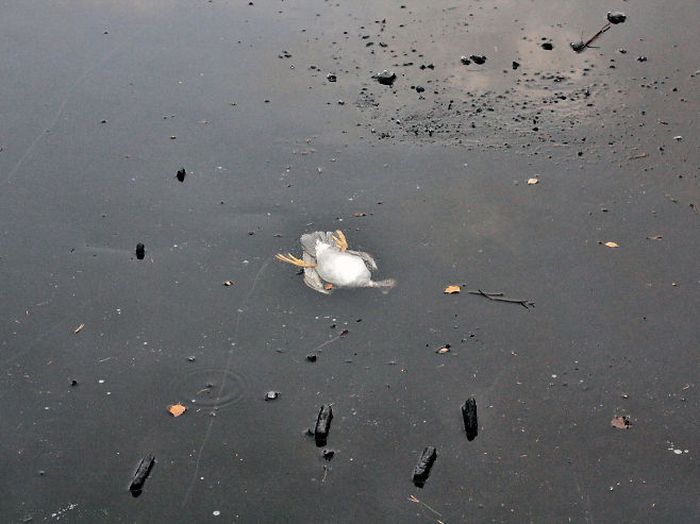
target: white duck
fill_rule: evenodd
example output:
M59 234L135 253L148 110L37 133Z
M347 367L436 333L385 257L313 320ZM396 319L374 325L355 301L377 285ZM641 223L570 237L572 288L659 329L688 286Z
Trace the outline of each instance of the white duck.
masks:
M372 256L365 252L349 250L347 240L342 230L338 230L334 233L319 231L302 235L300 240L303 251L303 261L290 254L285 255L277 254L276 259L300 267L304 268L304 280L307 286L324 294L328 294L336 288L371 287L390 288L395 285L395 279L388 279L377 281L371 280L371 271L377 270L377 265Z

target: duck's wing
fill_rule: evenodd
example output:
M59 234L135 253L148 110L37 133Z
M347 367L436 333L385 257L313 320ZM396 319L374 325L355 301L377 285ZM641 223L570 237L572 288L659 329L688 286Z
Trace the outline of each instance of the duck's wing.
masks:
M334 232L315 231L315 232L308 233L301 236L300 241L304 252L314 257L316 256L316 246L317 240L335 247L335 242L332 237Z
M325 283L318 274L315 268L311 267L306 267L304 270L304 281L307 286L314 290L324 294L330 294L331 290L325 288ZM303 257L304 262L316 265L316 259L305 251Z
M372 256L365 252L351 250L347 250L346 253L354 255L360 257L364 261L366 266L372 271L376 271L378 268L376 262Z

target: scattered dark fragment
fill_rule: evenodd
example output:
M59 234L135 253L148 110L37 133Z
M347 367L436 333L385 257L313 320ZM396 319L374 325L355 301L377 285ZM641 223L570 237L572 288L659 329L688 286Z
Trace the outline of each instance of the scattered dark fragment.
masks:
M345 336L349 334L349 330L347 329L345 329L341 331L340 336Z
M608 12L607 15L607 19L610 23L615 24L625 23L627 16L622 12L618 11L614 11L612 12Z
M414 469L413 476L413 482L416 487L422 488L430 475L430 471L437 457L437 453L435 447L431 446L427 446L423 451Z
M332 408L330 405L322 405L319 412L314 431L315 440L317 447L322 447L326 445L331 423L333 417Z
M552 42L543 42L541 45L542 49L547 50L553 50L554 46Z
M396 74L387 70L384 70L376 76L377 81L381 84L391 86L396 79Z
M337 77L336 74L332 73L328 73L327 76L327 80L330 82L335 82L337 81Z
M417 93L421 93L425 91L425 88L421 86L416 86L415 89Z
M145 482L150 473L155 462L155 457L152 455L146 455L140 462L137 468L130 486L129 490L134 497L138 497L141 493Z
M74 387L78 385L78 381L74 379L72 379L70 383L71 386Z
M513 61L512 64L512 68L513 70L517 70L520 66L520 63L516 61Z
M478 434L477 405L474 397L470 397L465 402L461 409L462 412L464 425L467 438L470 441L474 440Z
M315 354L309 354L306 356L306 360L313 363L317 361L317 355Z
M478 65L482 65L487 61L487 57L484 55L470 55L470 57L469 57L474 63Z
M137 243L135 252L138 260L143 260L145 256L145 247L143 243Z
M182 168L177 172L176 177L179 182L184 182L186 175L187 174L185 169L183 168Z
M322 453L323 458L328 461L332 460L335 454L335 451L330 449L324 449Z
M471 60L466 56L461 56L460 58L460 62L464 65L469 65L471 64Z
M637 56L637 61L640 62L645 62L649 59L645 56L639 56L638 58Z
M274 400L278 398L281 392L272 390L266 393L265 397L265 401L269 401Z

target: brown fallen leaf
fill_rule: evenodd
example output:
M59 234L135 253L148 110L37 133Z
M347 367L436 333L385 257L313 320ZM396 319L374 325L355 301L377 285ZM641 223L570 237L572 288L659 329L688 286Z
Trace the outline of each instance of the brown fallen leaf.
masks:
M84 329L85 325L86 324L82 323L74 330L74 334L78 334L80 332Z
M613 241L607 241L609 242L605 242L604 245L609 248L619 248L619 244Z
M445 344L445 345L441 347L436 350L436 353L440 354L444 354L451 351L450 350L451 345L449 344Z
M530 185L535 185L539 183L539 179L537 178L530 178L527 180L527 184Z
M662 240L663 237L660 235L656 235L654 236L647 236L646 238L649 240Z
M223 283L223 285L227 287L232 286L235 284L235 281L227 280L226 279Z
M619 415L614 417L611 421L611 427L618 429L629 429L631 423L628 416L624 415L619 417Z
M174 417L178 417L182 415L187 409L188 408L180 403L175 403L177 404L169 405L167 408L168 412Z
M449 285L444 289L444 293L447 294L453 294L460 293L461 289L461 286L457 285Z

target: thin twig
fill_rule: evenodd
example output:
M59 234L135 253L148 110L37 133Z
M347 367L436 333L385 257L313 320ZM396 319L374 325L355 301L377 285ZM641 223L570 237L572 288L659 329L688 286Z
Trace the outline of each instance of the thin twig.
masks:
M586 48L590 46L594 41L611 28L611 23L608 22L594 35L586 42L585 41L584 45Z
M500 292L496 293L492 293L484 292L480 290L476 291L472 290L468 290L467 293L475 295L480 295L490 299L492 297L500 297L504 296L504 293Z
M585 42L580 41L576 43L572 43L571 46L574 51L578 53L585 51L585 49L590 48L592 43L611 28L611 24L612 23L608 22L595 34L589 39Z
M473 291L466 291L470 294L483 296L489 300L494 301L519 304L526 309L529 309L534 306L534 302L524 299L516 299L504 297L504 293L486 293L481 290Z
M420 504L426 508L434 514L440 517L443 515L436 510L413 495L410 495L408 498L409 501Z

